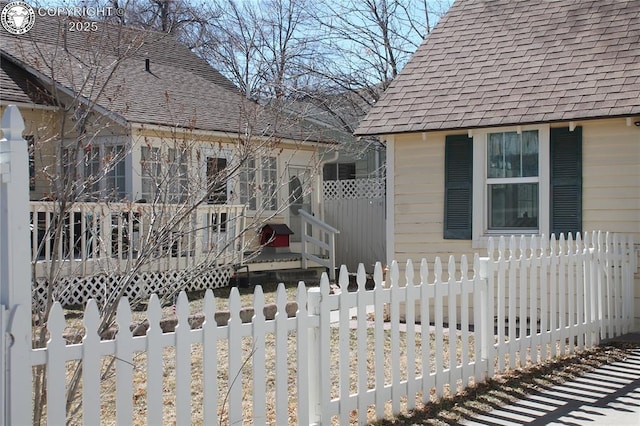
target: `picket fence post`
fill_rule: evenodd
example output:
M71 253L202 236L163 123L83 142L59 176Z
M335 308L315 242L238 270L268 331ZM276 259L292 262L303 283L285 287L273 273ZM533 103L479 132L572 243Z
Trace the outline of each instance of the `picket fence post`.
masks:
M0 304L3 317L2 342L0 395L2 399L2 424L31 424L32 378L30 361L31 339L31 286L29 212L29 184L27 143L21 136L25 128L23 119L17 107L9 104L2 118L1 127L4 136L0 140Z
M320 425L322 420L321 411L321 398L320 361L320 328L312 322L309 335L308 344L308 353L309 379L308 384L309 406L309 425ZM316 287L308 289L308 315L320 318L320 313L321 293L320 288Z
M490 367L488 362L490 347L492 339L489 338L493 336L493 316L490 312L490 305L495 302L489 298L489 287L488 272L490 257L479 257L479 269L478 273L481 284L480 296L481 304L480 308L481 312L480 317L482 322L477 328L479 334L476 338L480 340L481 356L484 366L486 363L487 373Z

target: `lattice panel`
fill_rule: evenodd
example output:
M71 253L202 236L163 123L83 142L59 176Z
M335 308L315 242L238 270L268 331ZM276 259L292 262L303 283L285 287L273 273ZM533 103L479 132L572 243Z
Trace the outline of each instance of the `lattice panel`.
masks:
M174 294L181 290L194 291L224 287L228 285L233 272L231 266L218 269L212 269L196 277L190 277L186 281L179 271L157 272L142 272L133 277L131 284L124 294L129 300L136 299L145 299L154 293L159 295ZM116 292L119 284L120 277L116 275L107 275L102 274L86 277L61 278L60 283L53 291L53 298L64 306L83 305L90 299L95 299L99 304L104 301L107 296ZM38 279L33 290L33 295L36 306L43 307L46 300L47 284L46 279Z
M346 180L324 181L324 200L342 199L377 198L385 198L385 180L382 178L372 178L370 179L358 179Z

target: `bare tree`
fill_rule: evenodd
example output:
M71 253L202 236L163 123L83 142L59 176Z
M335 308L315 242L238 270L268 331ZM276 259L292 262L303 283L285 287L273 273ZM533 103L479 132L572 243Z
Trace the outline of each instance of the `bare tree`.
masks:
M217 136L204 135L198 124L207 119L166 91L162 107L173 115L167 126L141 124L134 133L131 123L121 121L132 109L129 76L132 70L143 70L150 54L149 45L171 36L147 31L132 31L121 25L100 26L101 31L70 34L64 19L52 19L39 19L41 33L35 30L27 37L3 36L3 50L10 52L17 64L37 71L29 77L51 106L34 133L33 151L38 192L48 200L47 210L32 212L34 255L32 262L34 276L41 276L39 300L34 312L34 347L44 347L48 338L46 321L54 302L64 293L78 290L77 277L84 273L82 269L89 263L94 274L104 280L106 291L97 295L101 318L98 334L105 334L114 327L118 302L125 295L133 306L148 295L134 291L141 273L151 271L161 262L178 265L160 294L163 303L170 303L185 285L214 270L231 267L234 261L229 255L256 247L255 240L262 225L285 211L293 200L287 196L290 181L286 168L274 165L291 163L302 145L314 144L319 139L307 140L312 131L293 116L243 97L228 84L223 85L224 92L239 99L235 128ZM34 425L41 423L46 405L46 366L40 366L35 371ZM141 175L143 200L133 200L118 182L127 163ZM69 417L77 414L82 406L78 394L81 383L82 366L78 363L73 369L67 395ZM251 209L251 216L220 213L211 203L246 205ZM320 156L305 154L303 158L314 174ZM138 152L139 163L133 164L133 152ZM223 150L229 153L224 159L218 155ZM300 197L312 190L307 186ZM107 364L105 373L114 366ZM147 72L153 72L147 61Z
M317 24L323 28L323 41L331 48L326 50L333 55L321 62L315 70L335 91L350 91L359 98L359 102L370 105L376 101L389 84L394 79L413 53L430 31L431 26L440 14L447 10L445 1L436 2L424 0L347 0L342 2L320 1L316 2L313 14Z
M254 3L231 0L216 0L211 7L217 11L218 18L210 22L205 46L198 52L213 64L217 64L221 71L231 79L248 97L265 102L280 100L298 90L317 54L319 47L317 31L313 28L307 1L281 0L262 0Z

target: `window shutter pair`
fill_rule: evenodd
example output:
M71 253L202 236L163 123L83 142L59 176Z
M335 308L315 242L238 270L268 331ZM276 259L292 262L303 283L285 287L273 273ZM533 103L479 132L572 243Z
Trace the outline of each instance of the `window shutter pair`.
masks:
M582 127L576 127L572 132L567 128L552 128L550 136L550 230L557 235L582 232ZM473 166L473 140L466 135L449 135L445 141L445 180L444 239L472 240Z

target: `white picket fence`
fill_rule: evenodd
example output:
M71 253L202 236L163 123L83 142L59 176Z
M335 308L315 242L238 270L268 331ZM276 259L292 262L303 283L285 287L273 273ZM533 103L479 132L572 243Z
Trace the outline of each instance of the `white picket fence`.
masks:
M439 257L431 266L423 259L417 272L409 261L402 281L397 263L393 262L385 284L380 263L375 269L373 290L365 290L366 276L362 265L357 274L357 291L348 291L348 272L343 266L339 280L340 291L332 294L325 274L319 288L306 289L300 282L295 316L287 316L285 288L278 288L276 318L265 319L263 292L257 287L254 297L255 314L250 322L241 322L239 293L234 288L229 301L231 318L226 325L217 325L214 296L208 291L204 300L205 323L193 329L189 326L189 306L184 292L177 302L178 326L174 332L161 333L158 298L152 298L147 314L149 328L145 336L132 336L132 311L124 298L119 305L117 319L120 330L112 340L101 340L96 332L99 322L97 307L90 301L83 316L86 332L81 344L67 344L62 336L66 325L61 307L56 305L47 322L51 338L46 346L20 355L33 366L47 365L47 424L60 424L66 421L67 366L74 360L82 362L82 423L99 424L105 404L105 385L111 389L116 415L108 422L162 424L164 416L175 415L175 423L230 424L332 424L362 423L406 410L506 370L592 347L603 339L627 332L633 321L633 274L637 268L637 256L630 236L597 233L575 241L540 237L500 240L495 250L491 240L488 258L474 257L473 274L469 274L465 256L457 263L452 256L444 269ZM115 359L113 384L100 383L103 361ZM18 323L9 332L20 336L30 324ZM220 358L220 347L226 348L226 358ZM167 348L172 348L169 362L165 357ZM175 391L167 395L168 380ZM417 316L434 320L415 322Z

